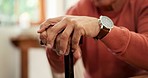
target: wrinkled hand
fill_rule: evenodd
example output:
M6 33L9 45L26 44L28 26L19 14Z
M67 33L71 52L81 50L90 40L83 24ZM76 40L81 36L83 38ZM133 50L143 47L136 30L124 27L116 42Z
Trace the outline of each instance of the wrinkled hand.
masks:
M98 19L93 17L81 16L62 16L60 17L49 19L42 24L40 30L38 30L38 33L42 33L41 34L40 38L46 42L47 42L48 49L49 48L54 48L56 45L56 49L58 49L59 53L59 54L64 55L66 54L69 48L70 44L72 44L72 49L74 50L71 50L75 53L76 52L77 54L79 50L80 51L79 43L81 36L94 37L99 33L99 30ZM45 31L47 28L47 32L45 34ZM50 26L50 25L54 25L55 26Z

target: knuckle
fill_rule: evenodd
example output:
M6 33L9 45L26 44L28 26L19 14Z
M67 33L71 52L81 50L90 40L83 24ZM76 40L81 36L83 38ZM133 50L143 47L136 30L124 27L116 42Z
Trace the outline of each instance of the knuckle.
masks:
M52 19L47 19L47 20L40 24L40 28L47 27L51 20Z
M81 26L77 27L76 26L75 31L78 33L76 34L80 36L83 35L85 33L85 29Z
M55 28L52 28L51 26L50 31L48 28L48 32L53 33L55 33Z
M74 37L72 40L72 45L77 45L78 43L78 42Z
M46 32L45 31L41 33L41 35L46 36Z
M73 19L69 16L66 16L62 19L67 22L67 24L71 25L69 26L75 26L73 25L77 26L77 20Z
M40 35L40 38L46 38L47 37L46 32L42 32Z
M67 16L66 16L62 19L68 22L70 21L70 18Z
M41 36L39 37L41 40L44 39L43 35L39 35Z
M51 18L49 18L45 21L47 22L51 21Z
M75 29L78 31L83 30L81 29L85 29L81 26L77 26Z
M77 21L72 19L71 21L72 22L70 23L77 24Z
M52 38L48 37L47 38L47 42L50 43L52 42Z
M40 28L44 27L46 23L46 21L45 21L40 24Z
M59 48L60 50L65 52L65 46L61 45L59 45Z
M44 27L44 24L41 24L40 27L40 29Z
M77 49L77 45L72 45L72 49L75 51Z
M56 38L56 42L59 42L60 41L60 37L59 34Z
M73 20L68 16L66 16L62 19L69 23L71 23Z
M68 39L68 34L66 33L62 34L61 33L60 39L65 41L66 40Z
M43 37L41 34L39 37L42 41Z

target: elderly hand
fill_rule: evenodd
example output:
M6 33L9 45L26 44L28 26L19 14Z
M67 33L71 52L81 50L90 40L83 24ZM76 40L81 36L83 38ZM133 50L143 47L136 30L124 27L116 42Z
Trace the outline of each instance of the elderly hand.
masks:
M58 48L59 54L64 55L67 53L69 44L72 44L72 48L73 50L71 51L76 52L80 50L79 43L81 36L93 37L97 36L98 32L99 34L99 29L98 18L83 16L60 16L62 17L53 18L49 19L42 24L40 30L38 30L38 33L41 33L41 39L45 40L43 41L47 40L47 44L48 48L53 48L55 45L57 50ZM47 28L47 32L46 34L48 35L45 35L45 31ZM55 26L50 26L50 25L54 25Z

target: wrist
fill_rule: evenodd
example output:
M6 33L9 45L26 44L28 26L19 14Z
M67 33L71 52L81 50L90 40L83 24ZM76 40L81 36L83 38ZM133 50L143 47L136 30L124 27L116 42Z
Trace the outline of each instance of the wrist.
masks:
M97 31L99 31L97 35L97 36L94 37L94 39L98 39L96 40L104 38L111 30L112 29L114 25L112 21L109 17L105 16L100 16L99 20L98 18L98 22L99 26L98 24L99 30Z

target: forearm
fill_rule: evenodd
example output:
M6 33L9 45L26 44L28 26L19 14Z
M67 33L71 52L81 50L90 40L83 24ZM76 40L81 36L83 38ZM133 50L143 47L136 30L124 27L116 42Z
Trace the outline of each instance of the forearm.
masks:
M125 28L118 27L114 27L112 31L105 37L102 40L108 47L111 51L114 54L121 59L133 65L143 68L148 70L148 63L146 59L148 58L147 55L148 57L148 52L147 54L148 48L148 37L147 39L146 35L142 34L137 34L139 33L132 32Z

